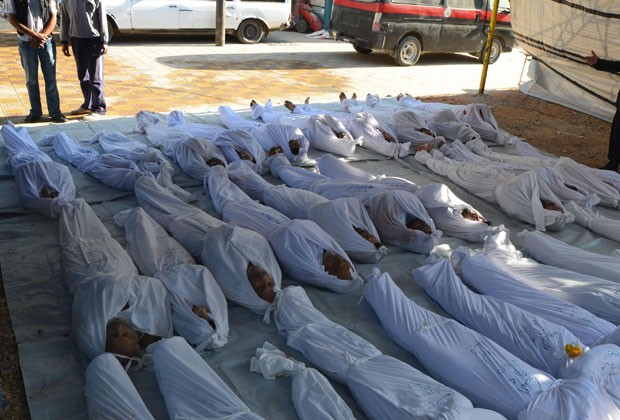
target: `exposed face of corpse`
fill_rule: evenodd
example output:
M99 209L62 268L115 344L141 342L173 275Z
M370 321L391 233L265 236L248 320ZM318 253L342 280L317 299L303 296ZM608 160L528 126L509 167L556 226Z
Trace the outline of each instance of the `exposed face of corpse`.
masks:
M351 264L343 257L340 255L329 251L325 251L323 255L323 265L327 273L335 276L341 280L351 280L352 278L350 272L352 268Z
M485 219L480 213L473 209L468 208L464 208L461 213L463 217L464 218L472 221L479 222L483 222L486 220Z
M354 230L363 238L375 246L377 249L381 247L381 243L379 239L375 236L371 234L368 230L354 226Z
M430 226L425 222L420 219L417 218L407 221L406 225L409 229L418 230L423 232L427 234L431 234L432 230Z
M549 200L543 199L541 199L542 204L544 209L548 210L557 211L563 213L563 211L558 205L553 202Z
M106 346L105 351L130 357L139 357L142 352L138 343L138 335L131 325L125 321L119 318L114 318L108 322L106 329Z
M192 312L197 316L205 320L215 329L215 324L213 320L210 316L211 313L209 307L205 306L192 305Z
M40 197L43 198L49 198L53 199L58 197L59 196L59 192L52 188L48 186L44 186L41 190L40 193Z
M276 296L275 287L275 283L272 277L262 268L249 262L246 273L249 281L252 287L260 298L270 303L274 301Z
M252 163L256 163L256 162L254 158L251 154L244 150L237 153L241 160L248 160L254 162Z
M225 166L224 162L221 160L217 158L212 158L208 159L205 159L205 163L209 166L213 167L214 166Z
M382 134L385 140L386 141L391 143L396 141L396 140L391 134L386 131L381 130L381 134Z
M298 155L299 151L300 151L301 145L300 141L295 139L291 139L288 143L290 150L293 155Z

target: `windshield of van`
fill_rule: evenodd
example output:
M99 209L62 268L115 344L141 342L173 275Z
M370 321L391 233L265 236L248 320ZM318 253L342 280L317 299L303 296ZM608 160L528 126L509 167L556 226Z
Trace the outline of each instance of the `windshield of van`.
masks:
M443 0L390 0L391 3L400 4L408 4L421 5L438 6L442 5Z

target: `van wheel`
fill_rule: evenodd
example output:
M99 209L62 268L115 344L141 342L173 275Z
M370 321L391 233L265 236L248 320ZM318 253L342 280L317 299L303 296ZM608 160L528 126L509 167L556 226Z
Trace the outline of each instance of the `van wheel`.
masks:
M306 33L309 27L309 26L306 20L302 18L299 18L299 19L295 26L296 31L300 33Z
M113 22L111 18L109 17L107 17L107 23L108 39L108 43L110 43L114 35L115 27Z
M372 51L372 49L361 47L357 45L354 44L353 47L358 53L365 54L370 54Z
M399 43L396 49L394 57L394 61L399 65L404 66L410 66L416 64L420 57L422 48L420 43L418 39L414 36L407 36Z
M496 38L492 39L491 52L489 59L489 64L495 63L499 58L503 50L502 44L500 40ZM486 50L486 41L478 55L478 59L480 63L484 63L484 58Z
M241 43L248 44L255 44L260 42L264 38L265 31L262 25L259 21L253 19L243 20L239 26L236 34L238 39Z

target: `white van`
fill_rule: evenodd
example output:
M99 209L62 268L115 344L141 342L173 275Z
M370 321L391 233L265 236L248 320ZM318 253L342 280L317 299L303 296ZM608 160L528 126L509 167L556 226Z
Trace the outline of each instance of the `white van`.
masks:
M198 31L203 32L214 32L216 19L216 0L104 0L107 11L108 26L110 37L115 33L175 31L180 32ZM289 26L291 15L291 0L257 1L233 0L226 0L226 33L236 35L240 42L248 44L257 43L266 38L271 30L280 30Z

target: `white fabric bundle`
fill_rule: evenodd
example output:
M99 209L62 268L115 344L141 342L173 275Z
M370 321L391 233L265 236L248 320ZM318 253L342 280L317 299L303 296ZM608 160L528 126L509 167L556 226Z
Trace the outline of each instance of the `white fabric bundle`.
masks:
M316 204L308 209L308 219L313 221L332 237L352 259L366 263L377 263L387 252L387 248L383 246L377 247L357 233L354 228L360 228L366 230L373 236L379 239L379 235L366 209L357 198L342 198Z
M452 317L466 326L489 338L527 363L556 377L567 361L567 356L564 350L566 344L578 345L584 347L577 337L565 328L510 304L496 299L490 296L480 295L471 291L463 284L454 271L448 260L444 259L439 262L414 269L412 273L415 282Z
M510 418L516 418L518 413L538 394L556 385L554 378L539 370L533 368L487 338L467 328L453 320L442 317L419 306L405 296L387 273L380 274L376 269L369 278L364 290L364 296L373 308L388 335L399 345L416 356L417 360L428 370L433 377L469 397L476 406L492 409Z
M480 293L491 296L509 303L542 317L554 323L565 327L588 346L606 342L617 342L617 338L614 338L616 327L611 323L595 316L586 310L569 302L539 291L515 279L511 275L500 268L489 258L482 254L472 256L466 256L461 260L462 274L462 280Z
M136 181L135 194L137 199L141 206L156 222L162 226L196 259L200 259L203 247L203 237L208 230L221 226L225 223L209 215L203 211L176 198L151 179L144 177Z
M88 414L91 419L132 419L149 420L154 419L147 408L127 373L118 360L110 353L103 353L93 359L88 366L85 373L85 395L87 400Z
M358 287L362 280L355 272L354 268L351 269L353 280L340 280L336 276L326 273L323 264L323 253L328 251L343 257L354 267L346 253L333 238L312 221L304 220L291 220L273 208L262 205L253 201L234 184L230 181L224 168L214 168L209 175L209 189L215 209L222 214L225 221L243 227L256 231L268 239L286 274L292 279L321 287L325 287L336 292L346 293Z
M476 140L466 144L466 147L476 154L484 157L492 161L512 164L531 168L538 167L553 166L555 162L546 158L542 157L511 155L492 151L482 140Z
M268 238L286 274L292 279L312 285L326 288L339 293L347 293L358 288L362 285L363 280L357 273L349 257L333 238L326 233L314 222L307 220L294 220L274 231ZM340 280L334 275L327 273L323 265L323 253L326 251L339 255L349 262L351 266L350 272L352 280Z
M380 176L373 176L338 159L329 154L323 156L319 161L318 166L322 174L334 179L338 179L361 182L369 182L387 189L400 189L414 193L420 200L433 220L436 227L446 234L467 240L477 242L483 241L486 236L495 232L498 228L489 226L482 222L476 222L466 219L461 215L464 209L476 210L472 206L458 198L445 184L431 184L420 188L412 182L401 178Z
M139 133L145 133L145 128L149 126L159 125L161 120L160 115L156 113L148 111L143 110L138 112L135 116L135 120L134 124L133 131Z
M562 230L566 224L574 221L574 216L565 210L560 200L551 190L542 178L538 177L534 171L528 171L498 184L495 190L496 201L505 213L535 226L537 230L543 231L547 230L556 231ZM558 206L562 211L543 209L542 199L550 201Z
M442 139L442 138L435 135L430 135L423 132L421 130L425 130L432 131L421 113L411 110L402 110L393 113L385 122L388 127L393 131L401 142L411 142L412 144L429 143L435 142Z
M556 168L550 167L539 167L533 169L539 179L543 179L545 182L558 198L564 203L571 201L577 202L581 205L589 208L600 203L600 199L598 195L589 193L571 185L571 187L577 188L577 190L569 187L565 178Z
M256 356L252 358L250 370L261 374L267 379L275 379L278 375L289 376L293 377L292 384L292 400L300 420L331 419L354 420L354 416L350 409L333 388L327 379L315 369L307 367L302 363L286 357L285 353L279 350L269 342L265 342L262 347L256 349Z
M227 128L245 130L251 133L261 146L266 153L274 147L279 146L283 149L285 155L291 162L300 163L307 161L307 153L309 146L309 142L300 129L291 125L274 123L266 124L261 124L244 119L235 112L229 106L220 106L218 109L220 117L223 123ZM292 154L289 143L290 140L297 140L301 144L297 154Z
M201 139L206 139L214 141L216 137L227 130L225 127L196 123L187 123L181 111L173 111L169 113L168 120L168 125L171 127Z
M540 262L546 264L609 280L620 284L620 261L616 258L587 251L565 243L549 236L538 232L529 232L525 231L521 234L523 237L525 250L534 258Z
M341 117L339 112L335 116L345 123L347 130L351 133L353 137L362 141L361 145L365 148L372 150L385 156L396 158L409 155L411 143L407 142L400 143L396 134L386 125L376 120L374 116L365 112L355 114L349 118ZM389 133L393 138L394 142L388 142L385 138L383 132Z
M583 308L597 316L614 324L620 324L620 286L615 282L539 263L529 258L523 258L522 253L511 244L504 232L488 238L485 242L484 252L492 261L516 279L540 291L570 302Z
M88 283L93 275L107 274L113 278L125 278L128 282L138 272L131 258L119 243L111 237L110 233L86 202L82 199L77 199L68 203L61 208L59 224L59 240L62 251L62 262L64 277L70 292L75 293L81 285Z
M319 150L344 156L352 156L355 152L356 145L360 141L353 138L351 134L339 120L332 116L323 114L323 115L310 116L306 124L305 134L309 140L312 147ZM339 138L337 134L344 137Z
M212 141L202 138L197 138L186 133L179 132L174 129L169 129L163 130L159 126L151 129L147 129L147 136L150 141L156 144L161 144L165 154L170 157L180 166L184 173L193 178L202 181L211 168L206 162L211 159L219 159L226 167L227 161L222 152ZM156 136L164 136L164 144L160 141L156 140Z
M575 222L600 235L611 239L620 242L620 220L606 217L588 207L585 208L576 204L575 202L570 202L565 205L565 208L575 216Z
M278 290L281 284L281 272L276 259L266 239L258 233L239 227L229 226L199 209L177 199L152 182L144 178L138 181L136 188L136 196L140 204L151 217L161 225L199 261L207 267L220 286L226 298L259 314L264 314L270 304L258 297L247 278L247 267L250 262L263 268L272 278Z
M204 237L204 246L202 256L202 262L209 270L217 281L227 299L247 308L258 314L265 314L271 304L260 298L253 289L247 277L247 268L249 263L262 268L270 275L274 282L276 290L280 289L282 276L279 265L267 240L259 234L244 228L227 225L223 225L217 228L209 230Z
M378 237L376 229L363 205L356 198L348 198L329 200L319 195L309 191L288 187L284 185L275 186L267 182L263 178L241 165L231 165L228 174L250 197L261 201L292 219L309 219L313 221L332 237L352 259L372 263L376 262L384 256L387 251L385 247L377 248L357 233L353 228L356 227L368 230L373 236Z
M484 410L472 408L471 402L465 397L397 359L382 355L380 351L370 343L357 335L328 319L314 307L302 287L287 287L279 297L275 318L276 324L281 334L287 337L287 344L299 351L314 365L333 378L347 385L361 408L368 417L373 420L392 419L414 419L419 420L439 417L448 420L465 419L472 420L503 419L500 415Z
M40 151L24 127L17 127L10 122L0 128L0 129L8 155L7 161L15 178L20 202L26 209L31 209L51 218L58 218L60 211L60 207L66 202L75 198L76 190L71 174L67 167L52 161L47 154ZM54 198L41 197L41 191L45 186L58 192L58 197Z
M226 384L200 356L179 336L152 344L149 348L153 355L153 361L159 387L165 401L168 414L171 419L193 419L216 420L226 419L243 420L261 420L260 416L251 412L247 406Z
M115 222L124 228L128 250L142 274L155 277L161 280L170 293L173 326L176 332L196 347L197 351L220 347L226 344L229 329L226 300L215 279L205 267L196 265L192 256L141 208L119 212L114 218ZM196 315L192 310L192 305L209 308L209 320L213 322L214 327L206 320Z
M240 160L238 153L244 151L248 153L254 158L255 162L245 160L245 163L259 173L264 173L263 163L266 157L265 152L253 135L246 131L242 130L226 130L215 136L213 142L218 146L229 163Z
M137 330L158 337L172 337L171 311L167 290L160 281L154 278L135 275L120 277L108 274L100 274L93 272L90 277L89 281L82 285L75 293L72 312L72 334L79 349L85 353L88 358L92 358L104 352L106 343L106 328L109 321L114 318L120 318L125 320Z
M58 133L44 137L41 143L44 145L53 145L56 152L60 158L75 166L79 171L90 175L109 187L121 189L129 191L133 191L136 179L143 176L154 176L149 172L141 170L136 163L120 156L109 154L100 155L97 151L91 148L80 146L76 140L63 131Z
M427 122L431 130L437 133L438 135L450 140L460 140L464 143L481 138L480 134L475 131L471 126L459 120L453 111L449 109L444 109L428 115Z
M363 201L365 207L384 241L410 251L422 254L430 254L431 250L438 244L438 240L442 235L442 231L436 230L433 221L418 198L409 192L400 190L394 190L374 195ZM406 227L406 223L410 218L423 220L431 229L431 234L426 233Z
M561 157L555 162L555 167L566 179L568 184L577 187L580 191L584 191L590 194L596 194L600 199L600 205L611 207L618 207L620 200L620 192L613 187L607 184L597 177L593 175L590 168L578 163L567 157Z

